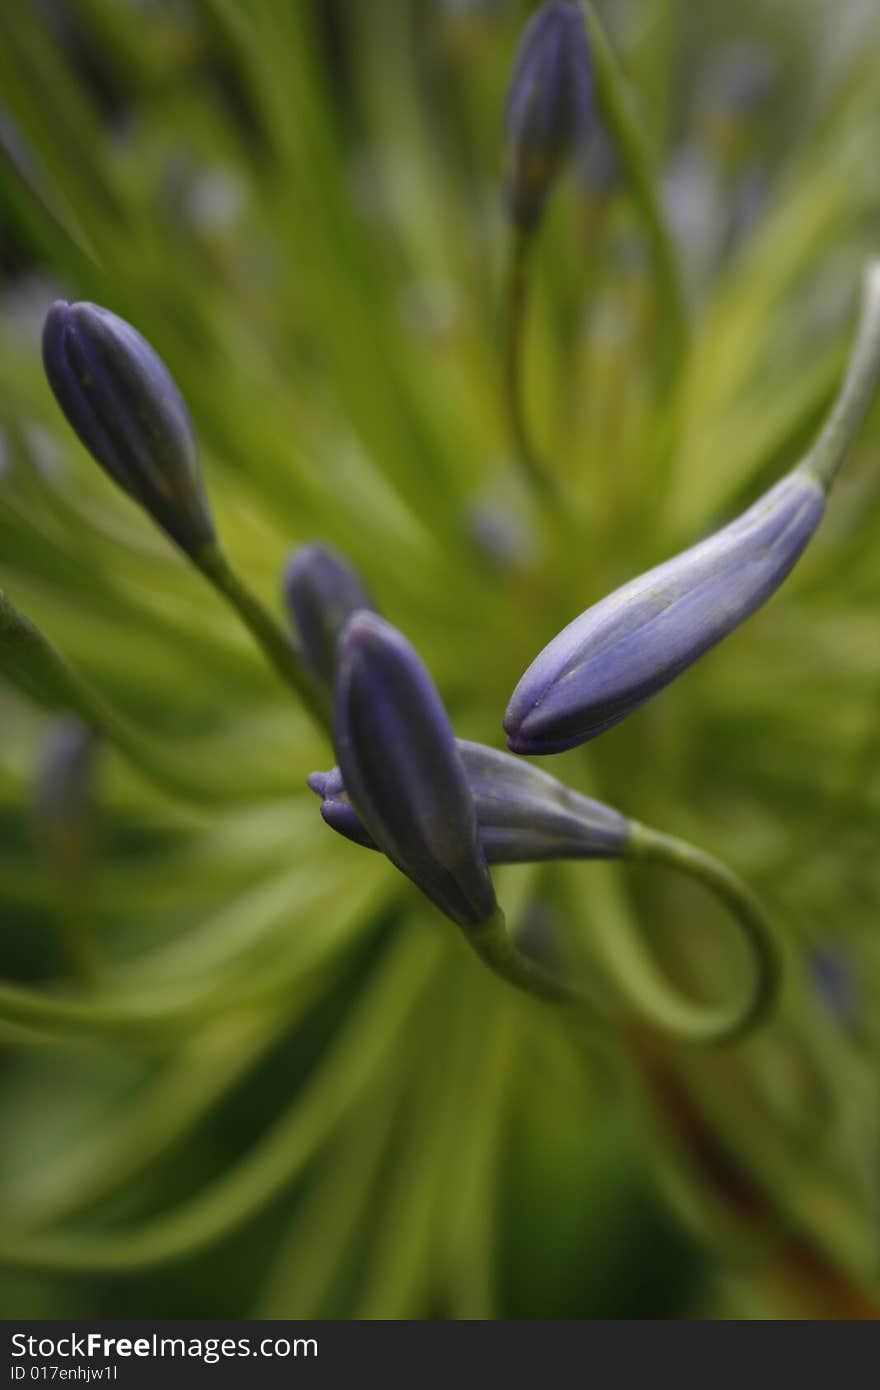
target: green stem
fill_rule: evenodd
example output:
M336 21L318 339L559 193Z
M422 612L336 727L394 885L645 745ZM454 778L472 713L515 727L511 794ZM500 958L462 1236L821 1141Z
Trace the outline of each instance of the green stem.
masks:
M71 983L81 989L93 987L100 974L99 960L92 929L91 897L88 887L75 875L63 875L59 881L57 894L56 915L64 953L66 967Z
M677 366L687 346L689 335L689 317L678 255L659 198L648 152L634 111L625 80L593 5L584 0L584 4L593 60L598 104L614 140L615 148L625 169L649 239L665 313L663 328L664 349L668 354L670 369Z
M292 639L236 574L219 545L215 543L203 548L192 557L198 568L220 594L226 599L279 675L301 700L320 729L326 734L332 734L332 716L329 698L306 666Z
M558 979L522 952L515 946L508 930L503 912L498 907L492 917L478 926L464 930L465 939L482 961L498 976L522 991L546 1002L562 1004L585 1004L602 1012L602 1006L599 1000L584 989Z
M14 606L0 589L0 673L32 699L45 708L61 713L74 714L97 736L104 736L149 780L164 791L182 799L198 803L220 799L230 801L229 780L213 771L202 773L184 759L164 756L134 730L82 679L29 618ZM236 787L234 800L242 799L242 790Z
M866 264L863 273L861 310L857 334L843 382L819 435L799 469L815 478L827 493L833 481L848 448L872 402L880 376L880 259L873 259Z
M645 1009L666 1030L688 1041L708 1043L730 1042L741 1038L765 1021L776 1003L782 979L782 958L776 936L759 902L738 876L715 858L684 841L630 821L625 858L671 867L704 885L732 914L741 930L752 959L753 981L743 1000L721 1005L680 1004L659 981L655 971L632 952L626 953L626 975L635 981Z
M534 447L526 416L523 377L523 354L528 284L527 261L532 239L528 233L515 231L510 250L507 285L507 308L504 341L504 386L509 425L516 458L525 478L537 495L546 501L558 497L558 485Z

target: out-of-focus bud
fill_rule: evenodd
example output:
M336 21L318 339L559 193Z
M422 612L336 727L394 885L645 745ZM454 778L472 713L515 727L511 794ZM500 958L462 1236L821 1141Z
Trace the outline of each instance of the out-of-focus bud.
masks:
M508 207L514 224L522 232L530 232L538 222L554 180L564 160L575 150L584 149L592 131L594 120L592 64L581 9L573 0L547 0L532 17L522 36L508 90L505 120Z
M706 136L716 153L729 160L735 159L745 153L751 128L758 127L768 114L777 78L777 65L771 50L764 45L751 41L735 41L723 47L706 70L697 95L697 114Z
M371 840L450 918L466 928L488 921L496 910L495 894L478 835L474 804L446 711L425 666L405 638L378 615L361 610L349 619L339 640L336 688L334 743L346 792Z
M39 767L34 800L34 815L37 834L42 850L55 872L63 878L71 878L82 872L91 858L94 838L93 778L97 740L94 734L75 719L60 719L51 726Z
M117 315L94 304L56 302L47 314L43 334L43 361L48 381L67 419L86 448L116 483L146 510L157 523L184 551L193 554L214 541L214 528L201 477L194 434L187 408L167 368L144 337Z
M547 754L571 748L612 727L653 696L763 604L787 576L819 524L824 511L825 491L814 478L797 469L778 483L736 520L685 552L619 588L570 623L535 659L514 690L503 721L510 748L520 754Z
M613 858L624 854L630 822L616 810L578 793L545 772L509 754L481 744L460 740L456 741L475 807L480 841L488 863L514 863L561 859ZM307 783L322 800L321 812L326 822L347 838L371 848L376 848L349 802L339 767L327 773L313 773Z
M283 590L290 617L298 636L302 655L314 675L328 685L332 685L335 670L338 637L348 618L360 609L376 611L372 598L358 574L336 550L319 543L311 543L295 550L290 556L284 570Z
M858 1024L859 1004L856 975L851 958L843 947L831 942L815 946L807 955L808 972L815 990L830 1013L843 1028L852 1029Z

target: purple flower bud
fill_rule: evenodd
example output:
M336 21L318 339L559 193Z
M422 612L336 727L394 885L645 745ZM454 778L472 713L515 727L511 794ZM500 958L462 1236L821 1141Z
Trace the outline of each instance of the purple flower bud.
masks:
M571 748L610 728L653 696L754 612L785 579L819 524L826 503L823 488L805 472L794 470L736 520L688 550L618 589L574 620L539 654L515 688L503 722L512 751L523 754L547 754Z
M572 790L547 773L504 752L460 739L458 745L476 808L481 843L489 863L527 862L566 858L612 858L624 853L628 823L619 812Z
M509 85L505 117L507 165L507 201L514 224L522 231L530 231L537 224L556 174L566 157L574 150L585 147L593 127L593 85L592 66L581 8L571 0L547 0L530 20L521 39Z
M614 858L625 852L629 822L619 812L570 789L550 775L520 759L481 744L458 740L457 745L476 809L480 842L489 864L577 858ZM371 848L375 847L348 800L339 768L326 773L313 773L307 783L323 799L321 812L326 822L347 838Z
M290 617L299 638L302 655L315 676L328 685L332 685L335 670L337 643L340 632L351 614L361 609L376 611L372 598L357 573L337 551L321 543L312 543L299 548L290 555L284 570L283 589Z
M68 877L77 873L85 866L90 856L94 831L94 814L92 802L93 771L97 741L93 733L75 719L58 719L50 727L36 781L34 812L37 833L44 854L57 872Z
M307 786L321 798L321 814L325 822L340 835L366 848L377 850L377 846L366 830L346 794L341 773L337 766L326 773L314 772L307 779Z
M191 554L214 541L214 529L199 469L195 439L187 408L168 370L148 342L130 325L108 310L90 303L69 304L58 300L47 314L43 334L43 363L49 383L67 419L87 449L117 484L146 510L160 526L183 550Z
M349 619L338 642L334 743L346 791L370 838L440 909L463 927L491 919L496 907L494 890L478 837L475 808L456 743L442 701L422 661L402 635L378 615L361 610Z

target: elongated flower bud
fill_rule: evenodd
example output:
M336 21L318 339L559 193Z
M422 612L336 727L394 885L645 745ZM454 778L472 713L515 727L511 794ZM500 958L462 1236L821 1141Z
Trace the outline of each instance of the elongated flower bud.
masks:
M526 862L564 858L612 858L624 853L628 822L618 811L574 791L550 775L499 750L460 740L458 744L476 808L481 843L489 863Z
M571 622L537 657L515 688L503 721L511 750L524 754L554 753L575 746L613 726L648 700L758 608L786 577L817 527L824 510L825 495L820 485L808 475L796 472L786 477L735 521L670 561L627 583Z
M94 304L56 302L48 312L43 331L43 361L48 381L69 423L94 458L126 493L139 503L182 549L191 555L214 540L214 529L199 469L195 439L187 408L168 370L148 342L134 328L113 313Z
M659 691L754 612L785 579L818 526L824 511L826 496L847 449L873 399L880 376L880 261L872 260L864 269L861 317L843 384L815 441L801 462L737 519L687 551L619 588L574 620L537 656L514 690L503 721L511 750L524 754L547 754L571 748L612 727Z
M400 633L376 614L361 611L349 618L338 644L334 741L345 788L370 838L440 909L463 927L490 920L496 908L495 893L478 837L475 808L446 711L422 661Z
M517 863L556 859L615 858L625 852L629 823L618 811L574 791L545 772L506 753L481 744L460 740L456 741L476 809L480 842L488 863ZM348 800L340 770L336 767L328 773L312 773L307 784L322 798L321 814L335 831L366 847L376 848Z
M38 772L34 811L36 828L42 849L55 871L66 878L76 875L85 867L90 857L94 833L94 814L92 802L92 783L97 740L92 731L74 719L60 719L51 726Z
M371 596L357 573L337 551L321 543L312 543L299 548L291 554L285 567L283 585L285 598L292 622L298 635L302 654L313 674L326 684L332 685L335 669L338 637L348 618L359 609L376 610Z
M581 8L570 0L548 0L533 16L523 33L510 81L505 116L507 168L507 201L513 222L523 233L532 230L538 222L559 167L574 149L585 146L593 126L593 84L592 67Z

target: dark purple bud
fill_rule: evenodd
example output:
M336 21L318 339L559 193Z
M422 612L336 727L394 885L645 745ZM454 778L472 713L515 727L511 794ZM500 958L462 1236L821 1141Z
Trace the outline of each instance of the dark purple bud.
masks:
M625 851L629 822L617 811L574 791L541 770L509 754L474 742L456 741L475 807L480 841L488 863L514 863L556 859L617 857ZM312 774L307 783L322 799L321 812L326 822L341 834L357 843L376 848L347 799L340 770L336 767L329 772Z
M592 65L581 8L574 0L547 0L533 16L522 35L509 86L505 115L508 208L514 223L521 231L531 231L538 221L556 175L565 159L576 150L585 148L593 127L594 114Z
M368 849L375 850L379 849L367 831L347 797L324 799L320 808L321 815L327 825L343 837Z
M581 744L619 722L663 688L763 604L787 576L819 524L825 506L824 488L804 471L795 471L784 478L735 521L680 555L628 583L576 618L542 651L522 677L512 696L503 722L512 751L523 754L550 754Z
M86 448L117 484L148 512L157 523L183 550L191 554L214 541L215 533L201 478L194 434L187 408L168 370L148 342L130 325L108 310L92 304L57 301L47 314L43 334L43 361L48 381L67 419Z
M97 740L93 733L75 719L60 719L51 725L39 767L35 791L34 813L36 828L42 850L56 872L67 877L74 875L84 868L91 855L94 835L93 778Z
M284 570L283 589L290 617L298 636L302 655L315 677L332 687L335 670L338 637L348 618L360 609L376 611L371 596L357 573L337 551L321 543L311 543L299 548L290 555Z
M412 647L398 631L377 615L363 610L349 618L338 643L334 743L345 788L370 839L448 916L465 927L487 921L497 909L494 890L478 837L475 807L446 711L427 670Z

